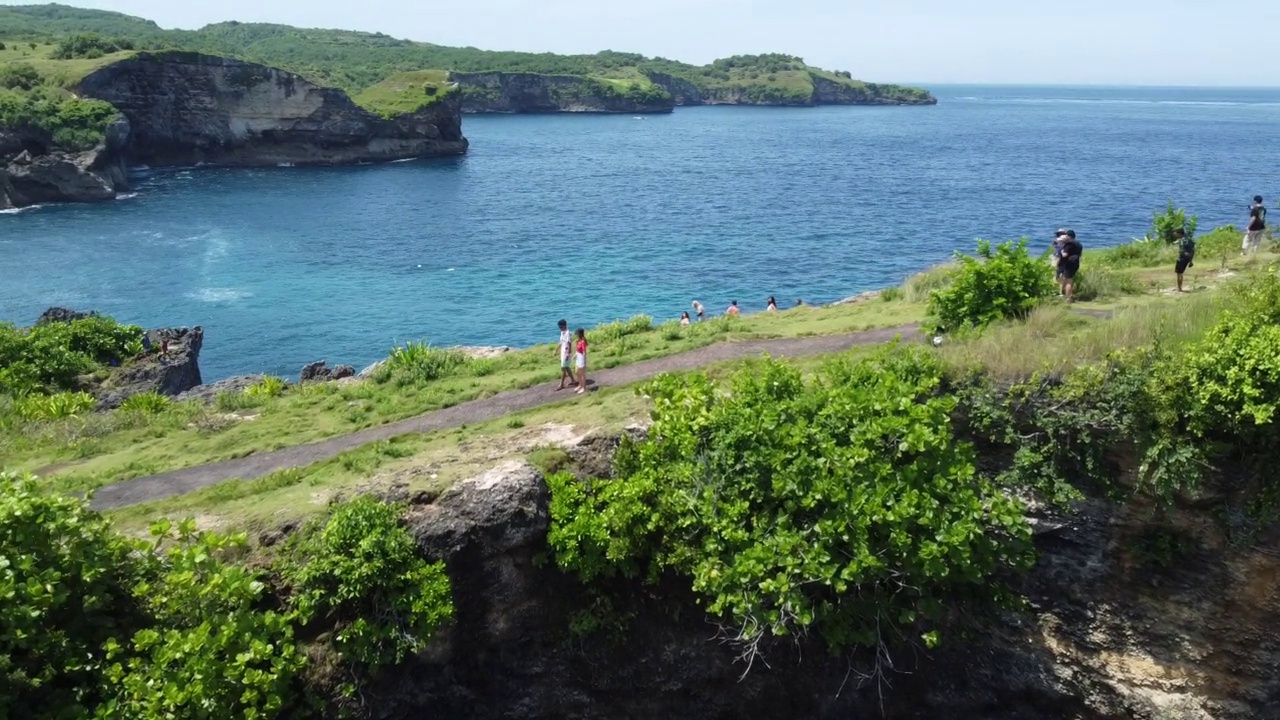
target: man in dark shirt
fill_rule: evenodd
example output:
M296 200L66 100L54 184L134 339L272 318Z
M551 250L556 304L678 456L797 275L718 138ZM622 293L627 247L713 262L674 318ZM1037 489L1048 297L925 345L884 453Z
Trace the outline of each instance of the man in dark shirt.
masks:
M1184 293L1183 284L1184 274L1187 268L1193 266L1196 245L1194 239L1187 237L1184 228L1178 228L1173 232L1179 248L1179 256L1175 266L1177 286L1177 292Z
M1259 250L1265 235L1266 227L1266 209L1261 195L1254 197L1254 204L1250 209L1250 220L1244 240L1242 252L1246 254L1251 253L1256 254Z
M1068 303L1074 303L1074 290L1075 278L1080 268L1080 261L1084 246L1078 241L1074 230L1067 230L1065 239L1061 246L1058 268L1062 279L1064 292Z

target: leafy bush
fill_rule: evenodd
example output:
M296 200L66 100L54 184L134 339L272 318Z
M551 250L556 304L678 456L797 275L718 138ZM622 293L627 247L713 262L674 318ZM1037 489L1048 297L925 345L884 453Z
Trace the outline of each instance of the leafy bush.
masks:
M470 363L470 358L459 350L435 348L425 343L411 341L392 349L388 359L374 374L375 381L382 383L393 381L400 385L407 385L433 381L459 373Z
M1003 599L997 572L1026 566L1031 558L1030 531L1018 504L975 471L973 447L952 436L950 415L956 400L938 395L941 369L925 352L893 349L866 361L840 360L825 365L817 379L806 382L797 369L768 360L734 374L728 393L705 375L665 376L643 388L654 402L654 424L647 442L623 445L616 459L616 480L581 483L565 473L550 477L552 523L548 538L559 564L588 582L617 575L655 580L670 572L686 579L711 613L733 627L727 634L744 645L750 658L763 639L817 631L833 649L889 643L913 628L931 645L948 603L964 598Z
M172 403L171 399L156 392L148 392L129 397L121 404L120 409L126 412L133 412L146 415L157 415L168 409Z
M653 318L646 315L638 315L624 321L616 320L610 323L601 325L593 329L591 335L595 341L604 343L616 341L628 336L649 332L653 330Z
M142 330L138 326L122 325L109 318L95 316L64 323L54 322L28 329L19 329L8 323L0 323L0 393L15 395L51 392L76 388L78 378L110 364L117 364L140 353Z
M278 397L284 393L288 387L288 383L282 378L275 376L265 376L261 381L245 389L244 394L249 398L255 401L261 402L269 399Z
M28 63L14 63L0 68L0 88L15 90L30 90L41 84L41 77L36 68Z
M157 720L180 717L216 717L277 718L292 699L292 684L306 662L293 639L293 631L288 616L272 610L260 610L266 587L254 570L227 560L246 543L243 535L227 537L197 532L193 521L186 520L175 529L166 521L151 529L156 542L148 559L152 577L138 586L138 595L152 622L126 641L108 640L105 647L112 663L105 672L113 692L98 710L97 718Z
M130 592L138 574L131 556L135 546L113 532L105 518L88 510L82 501L48 494L40 488L33 477L0 473L0 625L0 717L68 718L85 716L97 700L105 655L103 646L111 637L130 628L137 619Z
M1242 234L1232 224L1224 227L1217 228L1205 235L1201 236L1197 243L1197 259L1210 260L1218 260L1220 269L1226 269L1228 260L1240 253Z
M63 39L57 45L52 55L53 58L63 60L81 58L93 59L124 50L134 50L134 44L127 39L113 38L105 38L95 33L80 33Z
M97 402L92 395L82 392L65 392L46 396L32 395L21 398L15 402L16 412L19 418L27 421L46 422L78 417L95 409Z
M1052 295L1055 290L1050 266L1040 260L1030 257L1027 251L1027 240L1001 243L993 249L989 241L979 241L976 256L959 256L959 269L952 284L932 292L929 303L929 311L937 331L949 331L979 327L1001 320L1023 318L1045 297Z
M67 150L77 151L91 148L103 139L106 127L118 114L114 106L102 101L72 96L68 93L45 86L37 86L28 92L0 89L0 124L18 130L42 135L50 141Z
M452 617L451 588L442 563L429 564L421 558L411 535L399 525L398 508L366 497L338 507L323 525L314 525L294 546L291 563L283 570L296 591L291 601L302 623L322 620L337 626L333 642L343 657L366 668L398 662L425 646L439 625Z
M1175 208L1173 202L1169 201L1164 212L1156 212L1153 217L1152 225L1146 237L1151 240L1158 240L1167 245L1172 245L1178 242L1176 231L1182 229L1188 238L1194 238L1198 220L1196 216L1188 217L1183 209Z

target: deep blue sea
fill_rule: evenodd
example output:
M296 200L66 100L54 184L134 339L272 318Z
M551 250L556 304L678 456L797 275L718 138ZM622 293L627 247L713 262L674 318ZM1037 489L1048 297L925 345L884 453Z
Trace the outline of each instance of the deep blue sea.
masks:
M335 169L158 170L137 178L136 194L104 205L42 207L0 215L0 320L29 324L48 305L95 309L143 326L204 325L207 334L201 364L207 379L263 370L293 376L304 363L319 359L360 366L382 357L396 341L423 339L435 344L527 344L554 340L559 317L584 326L642 312L673 319L696 297L716 312L733 300L757 311L771 294L783 305L828 301L891 284L972 245L974 240L1029 236L1044 244L1059 225L1075 228L1088 248L1111 245L1144 233L1153 211L1171 199L1200 215L1202 227L1241 222L1253 194L1279 195L1280 90L981 87L940 86L938 107L689 108L667 116L467 116L463 126L473 148L466 158Z

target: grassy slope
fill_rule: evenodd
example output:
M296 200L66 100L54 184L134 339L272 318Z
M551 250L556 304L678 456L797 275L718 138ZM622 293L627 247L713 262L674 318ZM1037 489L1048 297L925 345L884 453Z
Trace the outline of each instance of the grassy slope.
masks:
M356 103L369 110L387 118L415 112L440 100L455 92L456 88L447 81L448 72L435 70L397 73L363 90L352 98Z
M578 75L600 79L620 80L645 89L653 86L642 70L651 69L682 77L706 88L749 87L764 93L780 93L797 98L813 88L804 66L776 74L772 80L767 73L735 68L726 79L717 77L714 65L701 67L634 54L607 51L591 55L566 55L478 50L474 48L454 48L396 39L385 35L336 30L307 29L267 24L221 23L195 31L162 30L152 22L115 13L46 5L40 6L0 7L0 40L24 38L53 38L76 32L97 32L104 35L129 37L145 48L172 46L232 56L280 67L356 94L396 74L433 68L460 71L496 71ZM898 92L886 86L886 93Z
M37 43L34 49L29 42L7 42L6 50L0 50L0 67L19 63L31 65L40 73L46 83L62 87L72 86L85 76L99 68L134 55L133 51L125 51L114 53L95 59L82 59L60 60L51 57L56 46L46 43Z
M615 431L645 415L648 403L629 388L609 388L582 399L574 399L479 425L427 435L407 435L389 442L375 443L311 467L278 473L251 482L231 481L189 495L116 511L112 515L123 528L140 532L153 518L195 516L208 526L265 530L318 512L335 495L400 484L408 491L437 492L457 481L510 459L527 458L536 461L550 454L541 447L554 444L553 437ZM1167 250L1136 264L1119 260L1107 251L1094 251L1087 267L1130 273L1137 284L1136 294L1105 297L1094 303L1081 303L1081 310L1111 309L1111 317L1094 317L1069 311L1062 302L1050 302L1024 322L999 325L982 333L945 342L939 351L947 363L957 370L979 365L998 378L1019 379L1035 372L1061 370L1099 360L1119 348L1149 345L1157 339L1171 346L1199 338L1215 320L1221 308L1221 288L1234 279L1280 260L1280 255L1271 254L1254 264L1232 257L1225 272L1215 263L1207 263L1189 273L1188 294L1178 295L1169 291L1172 274ZM748 318L781 335L800 335L841 330L861 324L884 325L919 316L919 306L903 299ZM924 273L905 284L904 295L926 292L946 270ZM803 368L817 368L826 358L816 357L793 361ZM712 375L725 374L741 363L731 362L708 368ZM874 348L859 348L854 353L873 352Z

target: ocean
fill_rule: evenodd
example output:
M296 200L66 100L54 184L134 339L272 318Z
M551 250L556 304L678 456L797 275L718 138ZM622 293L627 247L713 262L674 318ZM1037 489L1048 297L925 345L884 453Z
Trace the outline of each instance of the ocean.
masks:
M524 345L555 340L557 319L584 326L643 313L670 320L699 298L715 314L735 299L748 311L761 309L771 294L783 305L826 302L889 285L987 239L1029 238L1041 249L1059 226L1075 228L1087 248L1118 244L1145 233L1153 212L1170 200L1200 216L1200 228L1243 222L1253 194L1275 200L1280 90L933 86L937 107L686 108L669 115L467 116L463 125L473 147L467 157L346 168L170 169L139 172L134 193L107 204L48 206L0 214L0 320L29 325L49 305L97 310L145 327L202 325L207 333L201 363L206 380L263 371L291 377L310 360L364 365L379 359L397 342L421 339L437 345Z

